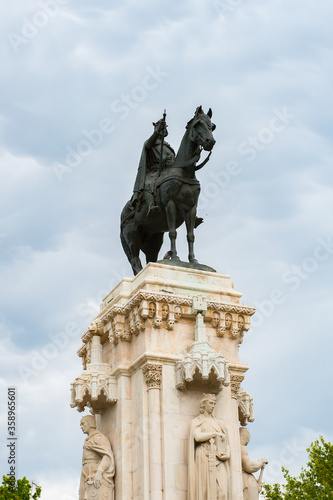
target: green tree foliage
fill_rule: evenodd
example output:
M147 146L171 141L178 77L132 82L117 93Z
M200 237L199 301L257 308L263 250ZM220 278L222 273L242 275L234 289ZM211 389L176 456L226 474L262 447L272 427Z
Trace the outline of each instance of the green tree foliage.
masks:
M309 454L308 460L305 470L303 467L298 477L292 477L287 469L282 467L286 484L263 485L263 495L266 500L333 500L333 445L329 442L325 442L321 435L320 440L316 440L307 450Z
M37 500L41 495L41 487L37 486L35 491L32 495L32 487L29 481L24 477L21 479L16 480L13 476L8 477L4 475L3 477L2 484L0 487L0 500Z

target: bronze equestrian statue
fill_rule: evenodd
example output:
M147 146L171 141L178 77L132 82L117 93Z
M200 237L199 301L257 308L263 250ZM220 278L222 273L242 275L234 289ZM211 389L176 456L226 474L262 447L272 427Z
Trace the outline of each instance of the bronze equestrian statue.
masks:
M139 256L140 250L146 255L146 263L157 261L159 251L162 245L164 233L169 232L171 246L168 256L170 263L179 261L176 249L176 230L185 220L189 253L188 258L190 263L194 266L198 264L194 254L194 228L203 221L196 217L197 204L200 191L200 184L194 173L204 166L209 159L215 140L212 133L216 126L211 122L212 112L210 108L206 115L200 106L196 110L193 118L187 123L186 130L176 156L171 146L163 140L167 135L167 131L164 112L163 119L154 124L154 133L144 144L134 188L132 199L126 203L121 215L121 239L122 245L135 275L143 268ZM201 164L197 165L202 150L209 151L209 155Z

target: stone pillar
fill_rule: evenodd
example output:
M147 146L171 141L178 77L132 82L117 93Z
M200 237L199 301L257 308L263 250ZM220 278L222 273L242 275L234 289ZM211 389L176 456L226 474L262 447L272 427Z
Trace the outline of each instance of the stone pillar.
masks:
M147 363L143 368L143 372L147 386L148 392L148 417L149 421L148 425L149 435L150 473L150 500L162 500L163 496L162 462L162 445L161 422L161 405L160 394L162 375L162 365L153 363Z
M102 362L102 349L101 340L99 335L93 335L92 339L91 340L91 363L92 365L96 365Z
M239 434L238 402L238 394L241 382L245 375L233 374L232 371L230 377L231 383L230 381L231 396L230 400L231 418L228 427L231 446L233 452L230 458L230 463L232 471L232 495L233 500L243 500L242 470L241 463L240 443Z
M132 435L131 394L131 380L127 373L118 376L118 397L117 408L119 416L117 423L117 427L116 431L119 439L117 448L121 451L117 457L117 471L118 477L117 482L118 496L123 499L128 498L132 498L133 484L132 475ZM107 418L109 426L113 427L115 418L116 418L115 412Z

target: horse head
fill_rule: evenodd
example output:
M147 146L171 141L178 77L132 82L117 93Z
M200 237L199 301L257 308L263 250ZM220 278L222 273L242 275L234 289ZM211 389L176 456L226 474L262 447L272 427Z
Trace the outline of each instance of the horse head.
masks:
M187 124L186 128L189 132L189 136L191 141L197 145L202 147L205 151L211 151L216 141L215 140L212 133L216 127L211 121L212 111L210 107L207 114L203 111L200 105L196 110L194 116Z

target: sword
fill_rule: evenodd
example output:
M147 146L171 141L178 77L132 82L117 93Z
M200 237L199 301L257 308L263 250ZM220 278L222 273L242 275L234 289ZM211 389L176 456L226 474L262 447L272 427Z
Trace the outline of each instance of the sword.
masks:
M162 171L163 167L163 153L164 137L164 133L166 121L166 110L164 110L162 122L163 123L162 132L161 147L160 158L160 162L158 175L160 175Z
M217 480L216 459L216 450L214 445L215 443L214 437L209 440L210 446L210 450L208 453L209 476L209 477L211 493L211 498L216 500L217 496Z
M264 469L266 464L263 464L263 466L261 468L260 474L258 480L258 491L260 494L262 487L262 480Z

